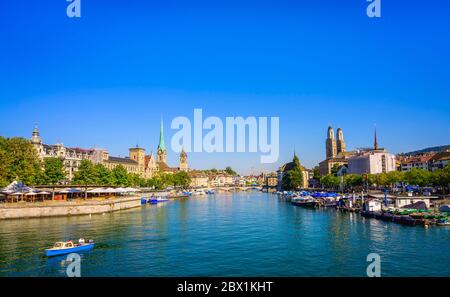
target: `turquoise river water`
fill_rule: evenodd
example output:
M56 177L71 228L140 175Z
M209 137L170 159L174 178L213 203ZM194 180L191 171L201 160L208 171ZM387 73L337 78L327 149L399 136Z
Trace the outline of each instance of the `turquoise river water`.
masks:
M298 208L280 200L276 195L254 192L247 192L177 200L157 206L148 206L104 215L0 221L0 276L65 276L67 264L64 257L46 259L43 250L57 241L81 237L94 238L97 244L93 251L82 255L81 270L83 276L366 276L367 254L378 253L381 257L381 276L450 276L450 228L444 227L411 227L370 219L365 219L357 214L341 213L335 210L315 210Z

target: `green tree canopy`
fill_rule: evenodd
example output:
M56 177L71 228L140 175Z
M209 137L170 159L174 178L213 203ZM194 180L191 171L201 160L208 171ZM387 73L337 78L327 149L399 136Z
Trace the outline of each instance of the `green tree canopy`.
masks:
M175 186L183 188L188 188L191 182L191 179L187 172L185 172L181 171L176 173L173 178L174 183L174 187Z
M6 139L0 136L0 185L4 186L15 180L20 181L28 185L34 185L38 184L42 176L42 167L37 152L29 140L22 138L14 138Z
M361 175L355 174L348 174L344 176L344 184L350 187L362 186L364 182L363 178Z
M321 179L321 183L324 187L329 188L335 188L339 186L340 184L340 178L332 174L328 174L328 175L322 177Z
M112 175L111 171L102 164L96 164L94 167L94 172L96 184L105 186L107 185L111 185L113 184L112 179Z
M66 174L65 174L63 161L59 158L45 158L44 161L44 170L42 179L42 183L46 184L51 185L59 184L60 183L66 179Z
M322 176L320 172L319 166L315 166L313 169L313 178L319 180L320 180L320 179Z
M432 179L432 175L429 171L422 169L414 168L410 171L405 173L405 178L406 182L410 185L426 186L430 184L431 184Z
M226 166L225 172L230 175L235 176L238 174L229 166L227 168Z
M448 187L450 183L450 163L448 163L443 169L439 169L433 172L431 178L434 185L444 187Z
M403 172L397 171L393 171L386 173L386 181L389 186L392 186L397 183L404 181L404 176Z
M112 171L112 181L113 185L118 186L122 186L126 187L131 186L131 180L125 167L121 165L117 165Z
M84 185L96 185L98 184L97 173L94 165L91 161L87 160L82 160L77 172L74 175L74 177L72 181L73 184Z
M303 186L303 175L301 171L295 169L289 171L283 175L282 184L283 189L288 191L295 190Z
M334 164L331 169L331 174L336 175L339 170L340 166L339 164Z
M292 162L294 165L292 169L288 171L283 174L282 183L283 190L295 190L302 187L303 185L303 177L302 168L299 159L295 154Z

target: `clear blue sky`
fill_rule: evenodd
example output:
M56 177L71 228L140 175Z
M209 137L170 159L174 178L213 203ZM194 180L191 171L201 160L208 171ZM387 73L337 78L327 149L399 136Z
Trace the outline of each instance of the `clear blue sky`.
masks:
M82 19L69 19L65 13L67 2L63 0L33 1L2 1L0 8L0 135L30 137L34 123L38 123L45 143L63 142L67 146L104 147L113 155L126 155L128 148L138 143L149 151L157 148L160 117L165 117L168 144L172 133L168 124L177 115L192 117L193 108L203 108L205 114L217 116L279 116L281 128L281 156L278 164L261 166L258 154L190 154L190 166L199 168L232 166L242 173L276 169L282 162L290 160L295 146L303 164L311 168L324 158L326 130L329 124L343 129L349 149L372 145L374 124L378 127L379 143L394 153L450 143L450 3L444 0L414 1L399 0L393 1L382 0L382 19L370 19L365 15L366 0L254 1L196 1L186 0L144 1L82 0ZM169 163L175 166L177 156L169 151Z

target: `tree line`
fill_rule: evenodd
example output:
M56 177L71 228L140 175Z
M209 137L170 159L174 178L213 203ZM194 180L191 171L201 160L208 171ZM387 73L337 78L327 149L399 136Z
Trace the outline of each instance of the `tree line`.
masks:
M52 185L65 183L69 182L66 175L63 162L60 158L46 158L41 161L37 152L29 140L22 138L5 138L0 136L0 187L3 187L15 180L20 181L27 185ZM186 172L178 172L173 174L157 173L153 178L145 179L137 174L128 173L125 167L119 165L111 170L100 164L95 164L88 160L82 160L80 165L71 182L74 185L87 185L132 187L148 187L158 189L164 189L171 186L185 188L189 187L191 180L189 176Z
M88 160L82 160L77 172L76 172L71 184L82 185L116 186L129 187L129 186L138 187L145 187L159 189L165 189L169 187L173 187L188 188L191 182L191 179L187 172L180 171L172 174L170 174L159 172L153 178L146 179L137 174L132 173L128 173L125 167L121 165L116 166L111 170L107 168L102 164L94 164Z
M339 187L342 181L344 187L349 188L361 187L365 185L383 187L393 187L397 184L403 183L413 186L419 186L423 187L430 186L446 188L450 183L450 163L445 167L432 172L419 168L415 168L407 172L394 171L386 173L361 175L355 174L348 174L341 177L334 174L329 174L321 177L320 180L321 184L326 188L330 188L334 189Z

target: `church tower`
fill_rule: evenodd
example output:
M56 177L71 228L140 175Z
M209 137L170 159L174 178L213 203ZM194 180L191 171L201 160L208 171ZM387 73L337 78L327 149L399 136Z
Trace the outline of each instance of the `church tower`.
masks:
M345 154L346 150L346 145L344 139L343 132L341 128L338 128L337 133L337 154L340 155Z
M374 142L374 150L378 150L379 149L378 145L377 134L376 128L375 127Z
M332 127L330 126L329 125L328 132L328 133L326 141L326 159L335 158L337 154L337 143L334 135L334 131Z
M139 165L140 166L144 166L145 164L145 150L137 145L135 148L130 148L129 151L129 155L130 159L136 161Z
M167 163L167 154L166 147L165 143L164 138L163 121L161 119L160 136L159 143L157 151L157 162Z
M40 136L39 130L37 126L36 125L32 133L32 135L31 142L34 147L36 150L40 158L42 159L43 157L44 152L43 151L43 147L42 140Z
M183 171L188 171L188 166L187 153L185 151L184 146L180 155L180 170Z

